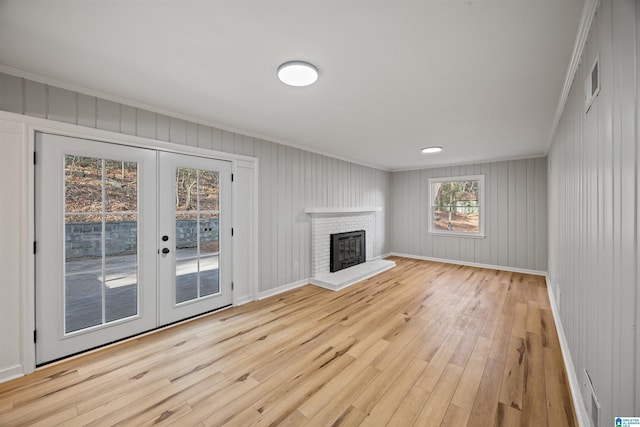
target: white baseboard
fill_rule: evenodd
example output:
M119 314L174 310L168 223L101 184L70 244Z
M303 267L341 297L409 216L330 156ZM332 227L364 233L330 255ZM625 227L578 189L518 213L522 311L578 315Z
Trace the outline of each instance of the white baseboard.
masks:
M537 275L546 277L547 273L546 271L533 270L504 266L486 264L439 258L391 252L388 256L395 256L416 259L437 262L460 265L482 268L498 270L526 274Z
M249 295L249 296L238 297L235 305L238 306L245 304L254 300L252 296Z
M272 296L294 289L305 285L310 284L310 280L307 278L301 280L283 285L276 288L261 292L258 293L258 301L268 297Z
M25 375L25 373L22 365L14 365L14 366L0 370L0 383L6 382L23 376Z
M392 253L391 252L387 252L389 253L382 254L379 256L374 259L384 259L392 255Z
M565 334L563 328L555 300L552 284L548 275L545 276L550 304L559 340L564 363L568 378L570 390L579 427L591 427L590 418L583 401L580 383L575 371L569 348L567 339Z

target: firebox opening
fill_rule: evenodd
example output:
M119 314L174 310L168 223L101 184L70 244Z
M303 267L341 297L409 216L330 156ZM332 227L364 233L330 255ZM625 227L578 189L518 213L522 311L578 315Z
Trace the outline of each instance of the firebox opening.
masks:
M366 262L365 237L365 230L359 230L350 232L330 234L330 272L334 272L362 263Z

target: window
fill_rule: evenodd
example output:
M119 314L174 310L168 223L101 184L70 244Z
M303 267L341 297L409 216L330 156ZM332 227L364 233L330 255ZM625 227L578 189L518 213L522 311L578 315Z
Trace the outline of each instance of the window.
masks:
M436 234L476 237L484 237L484 205L483 201L484 193L484 175L476 175L472 176L466 176L429 179L429 199L430 203L429 216L429 232Z

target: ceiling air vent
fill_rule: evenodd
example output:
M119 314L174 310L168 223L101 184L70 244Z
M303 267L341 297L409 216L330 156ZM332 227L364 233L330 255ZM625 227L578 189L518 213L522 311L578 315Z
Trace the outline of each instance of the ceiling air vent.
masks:
M588 112L591 106L595 99L598 95L600 90L600 81L599 58L599 53L596 57L595 61L588 74L585 81L585 112Z

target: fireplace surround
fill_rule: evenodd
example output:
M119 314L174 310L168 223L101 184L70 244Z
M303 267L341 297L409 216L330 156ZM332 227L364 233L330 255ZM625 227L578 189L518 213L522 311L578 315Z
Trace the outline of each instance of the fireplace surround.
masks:
M379 259L380 244L377 232L376 222L380 220L377 213L383 210L378 207L364 207L332 208L321 207L317 208L306 208L305 212L311 216L311 235L312 267L310 283L332 290L338 290L391 268L396 265L394 261ZM365 230L366 242L364 249L364 262L335 272L330 272L330 235L338 233L351 232L355 230Z
M313 210L307 209L307 213L311 215L311 222L312 278L330 272L330 235L336 233L350 232L356 230L365 230L367 241L365 252L365 261L374 260L374 249L376 245L376 229L375 225L377 208L317 208Z

